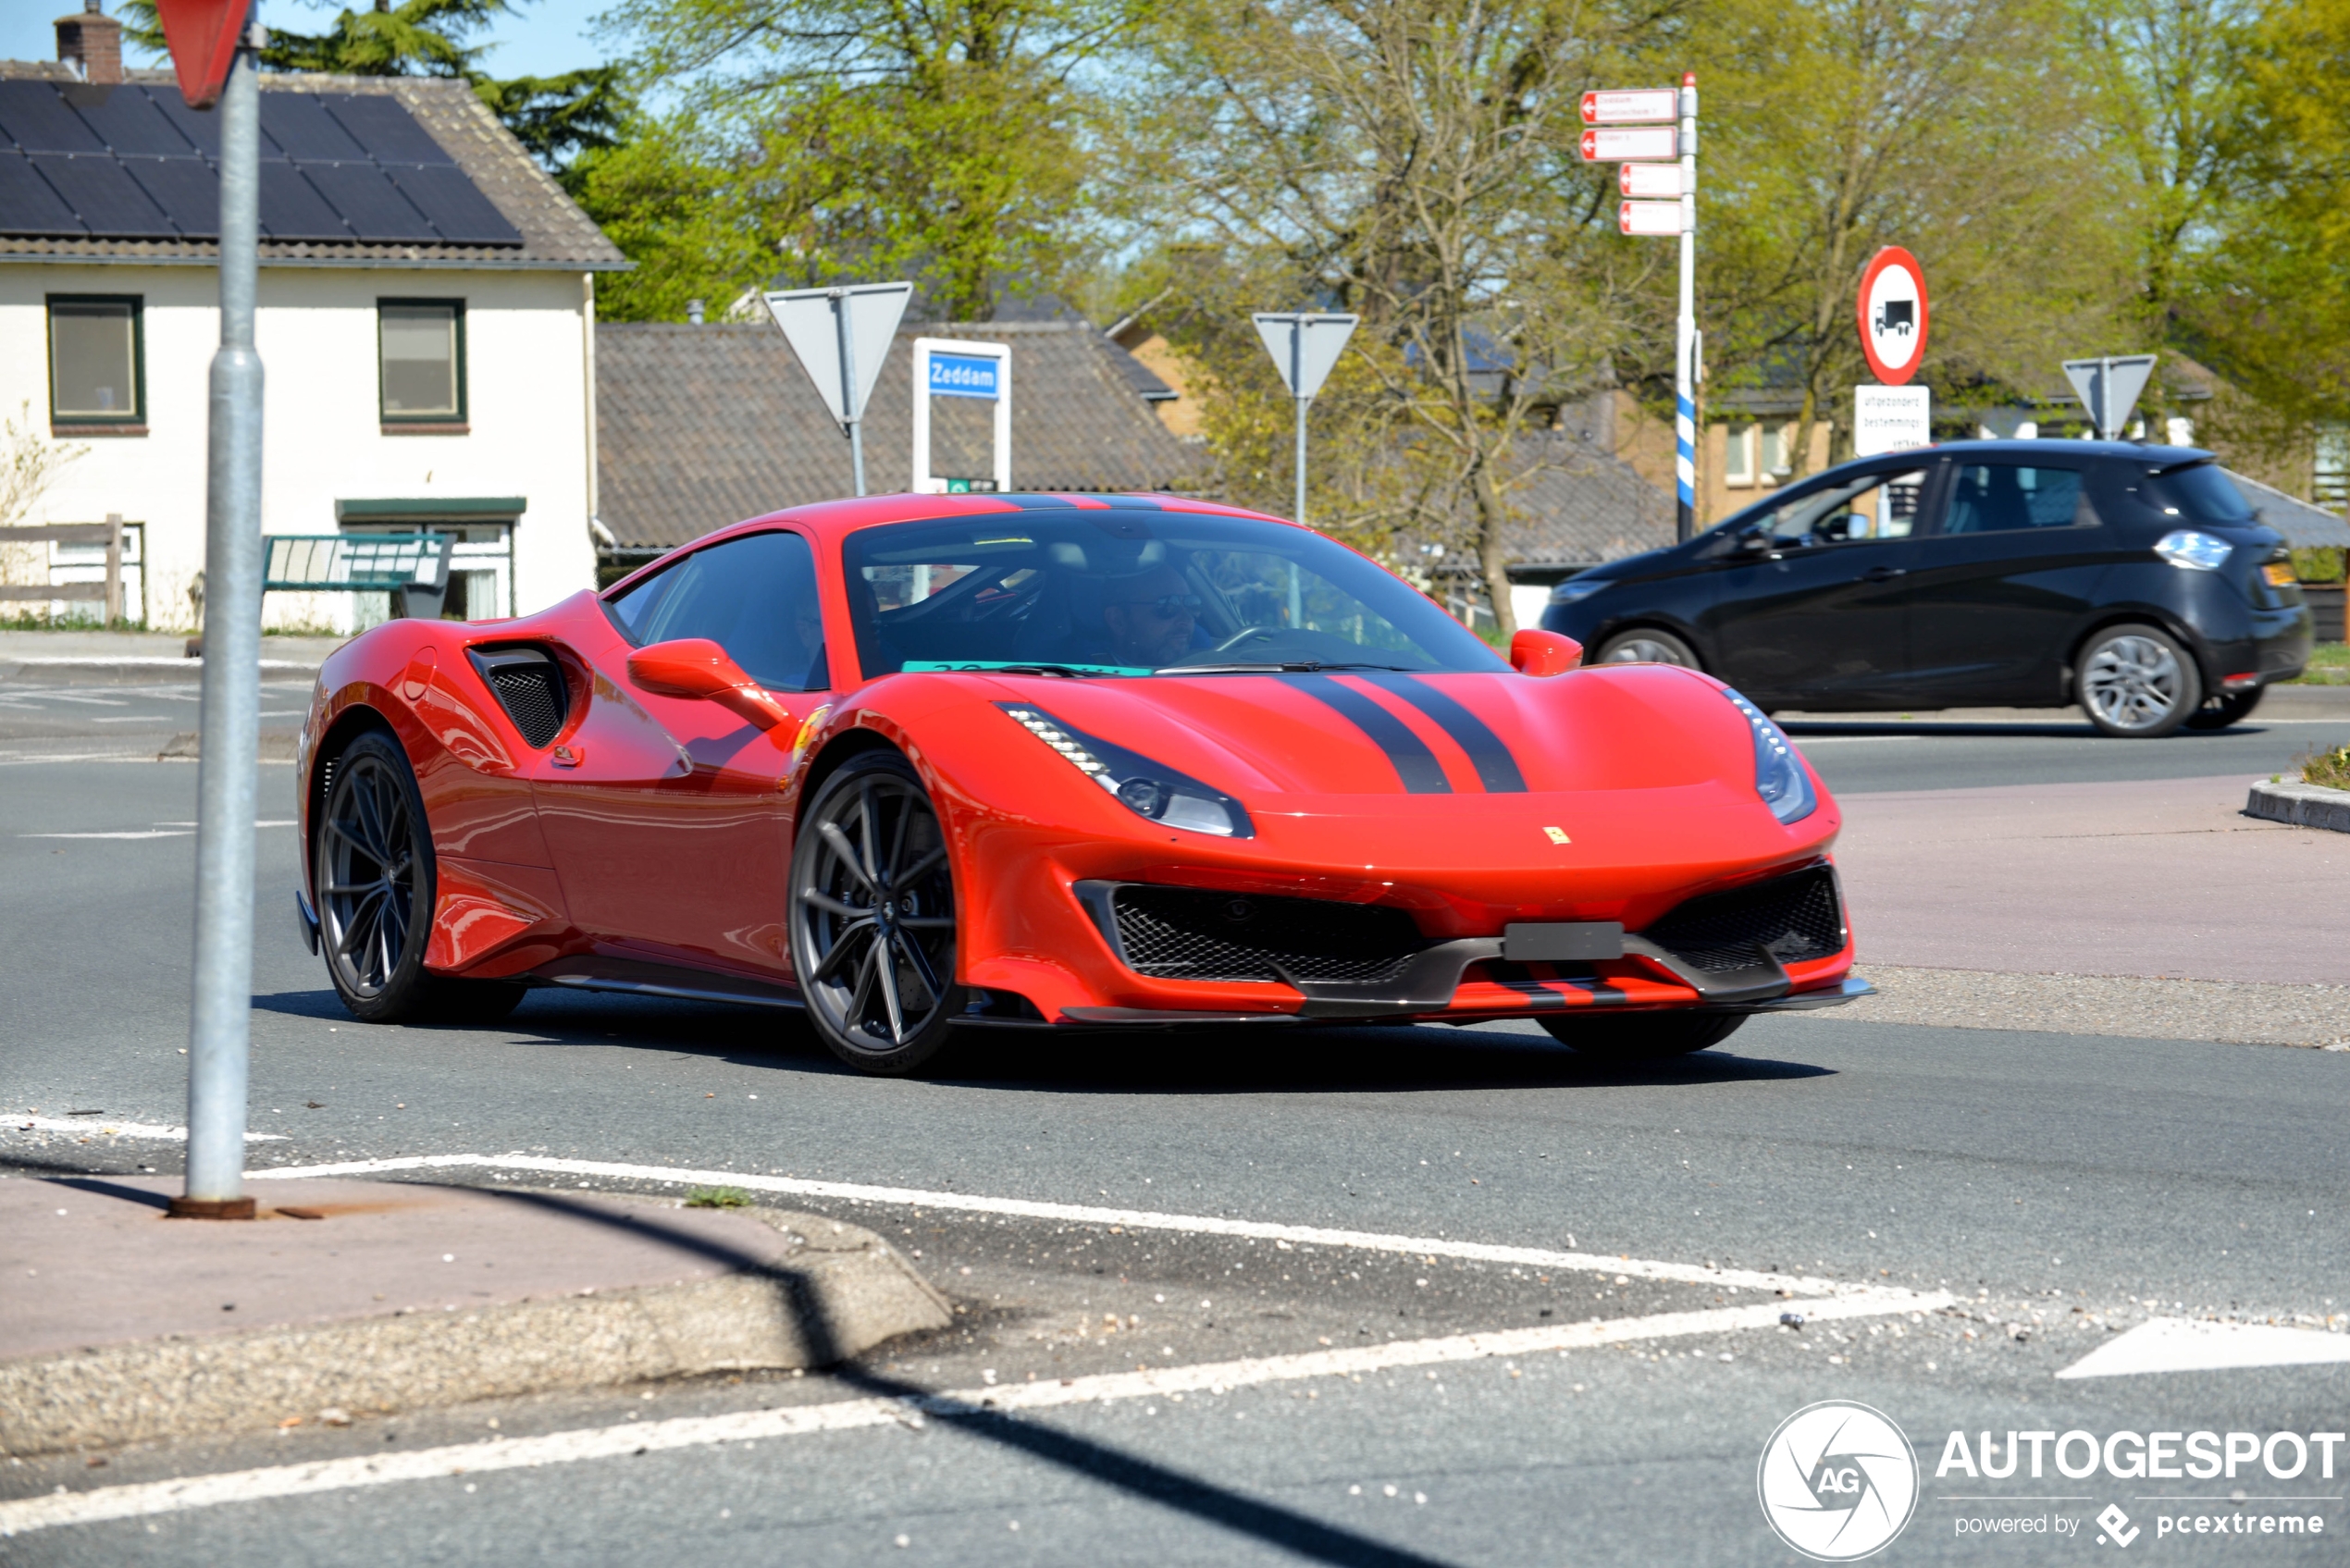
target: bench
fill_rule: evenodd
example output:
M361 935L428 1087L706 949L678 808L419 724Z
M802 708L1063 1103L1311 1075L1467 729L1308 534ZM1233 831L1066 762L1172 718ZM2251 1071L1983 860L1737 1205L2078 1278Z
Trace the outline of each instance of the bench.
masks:
M447 592L454 534L418 533L406 535L264 536L266 553L263 587L266 591L340 591L390 593L395 618L439 618Z

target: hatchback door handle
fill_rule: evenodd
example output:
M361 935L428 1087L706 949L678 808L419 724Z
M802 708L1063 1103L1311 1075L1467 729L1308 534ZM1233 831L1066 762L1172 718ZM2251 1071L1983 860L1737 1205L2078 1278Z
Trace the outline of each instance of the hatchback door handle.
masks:
M1871 568L1863 574L1864 580L1878 583L1886 582L1902 575L1906 574L1906 569L1893 566L1879 565Z

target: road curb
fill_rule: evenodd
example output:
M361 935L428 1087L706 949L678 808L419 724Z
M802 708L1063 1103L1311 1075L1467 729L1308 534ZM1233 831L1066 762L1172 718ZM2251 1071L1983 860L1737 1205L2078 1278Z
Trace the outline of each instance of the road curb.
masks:
M951 1324L952 1305L873 1232L801 1213L748 1210L782 1235L781 1252L764 1269L676 1284L533 1300L446 1315L424 1311L312 1327L275 1328L228 1336L183 1336L37 1357L0 1365L0 1453L19 1456L166 1438L270 1428L293 1418L317 1420L322 1410L388 1412L716 1372L827 1366L897 1336Z
M257 759L265 762L292 762L296 757L299 736L291 733L266 733L258 737ZM155 757L156 761L199 760L202 755L201 732L177 732Z
M2244 812L2249 816L2304 827L2350 833L2350 791L2295 782L2257 783L2251 787Z
M200 658L154 658L107 659L43 658L0 659L0 684L27 683L46 685L93 685L199 684L205 662ZM303 661L263 659L256 665L263 680L315 680L321 665Z

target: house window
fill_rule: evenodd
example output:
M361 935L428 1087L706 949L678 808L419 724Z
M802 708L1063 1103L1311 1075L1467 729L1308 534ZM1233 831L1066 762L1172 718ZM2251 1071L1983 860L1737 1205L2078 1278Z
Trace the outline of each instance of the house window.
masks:
M1751 486L1755 479L1755 427L1751 426L1731 426L1725 429L1724 483L1733 487Z
M464 310L462 301L382 300L378 302L381 421L387 425L463 426L466 420Z
M1771 425L1760 428L1760 465L1762 473L1773 478L1785 477L1792 472L1789 457L1788 427L1781 425Z
M2340 513L2350 501L2350 426L2331 424L2319 426L2316 435L2312 500L2325 510ZM2171 445L2191 445L2191 430L2189 441L2173 438ZM2171 423L2173 427L2188 424L2185 420L2173 418Z
M137 426L144 424L142 315L141 300L135 296L49 296L48 301L52 425L80 426Z

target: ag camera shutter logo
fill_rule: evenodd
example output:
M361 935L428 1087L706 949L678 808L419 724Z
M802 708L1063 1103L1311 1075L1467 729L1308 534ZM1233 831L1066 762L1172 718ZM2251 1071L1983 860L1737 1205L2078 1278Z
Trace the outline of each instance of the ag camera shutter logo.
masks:
M1766 1443L1758 1467L1758 1496L1767 1522L1784 1542L1806 1557L1824 1562L1849 1562L1871 1556L1897 1537L1911 1519L1919 1498L1919 1469L1909 1440L1894 1422L1872 1406L1832 1400L1808 1406L1784 1420Z

